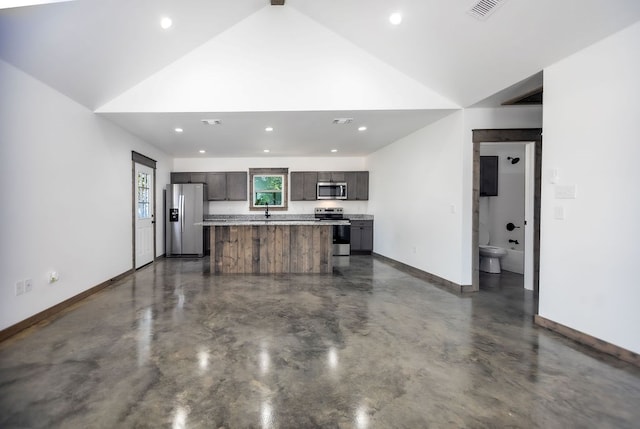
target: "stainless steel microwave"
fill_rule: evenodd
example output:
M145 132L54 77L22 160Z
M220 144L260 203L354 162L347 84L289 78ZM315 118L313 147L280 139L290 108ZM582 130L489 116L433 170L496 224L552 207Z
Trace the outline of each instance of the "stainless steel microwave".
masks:
M347 199L347 186L346 182L317 182L317 200L334 199L338 200L343 199Z

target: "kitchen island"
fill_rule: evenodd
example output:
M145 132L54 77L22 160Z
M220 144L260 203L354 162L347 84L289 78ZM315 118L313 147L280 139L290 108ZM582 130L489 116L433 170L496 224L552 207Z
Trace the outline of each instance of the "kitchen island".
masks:
M229 219L205 220L202 225L210 228L210 269L212 274L232 274L303 273L317 273L330 274L333 270L332 253L333 225L348 225L349 221L341 220L286 219L274 219L257 219L245 220Z

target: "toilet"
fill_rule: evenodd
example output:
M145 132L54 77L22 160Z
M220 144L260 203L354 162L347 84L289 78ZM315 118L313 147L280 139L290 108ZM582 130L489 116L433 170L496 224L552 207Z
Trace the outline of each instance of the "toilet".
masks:
M488 273L501 273L501 266L500 261L507 253L506 249L500 247L488 245L490 240L490 236L487 228L483 223L479 223L479 253L480 257L479 270Z

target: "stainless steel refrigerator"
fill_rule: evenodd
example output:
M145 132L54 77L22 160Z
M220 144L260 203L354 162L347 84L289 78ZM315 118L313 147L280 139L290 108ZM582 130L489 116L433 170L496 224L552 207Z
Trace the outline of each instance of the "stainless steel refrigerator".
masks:
M202 223L207 205L207 199L206 184L171 184L167 186L166 203L166 257L180 257L193 256L202 257L204 253L204 245L203 226L195 223Z

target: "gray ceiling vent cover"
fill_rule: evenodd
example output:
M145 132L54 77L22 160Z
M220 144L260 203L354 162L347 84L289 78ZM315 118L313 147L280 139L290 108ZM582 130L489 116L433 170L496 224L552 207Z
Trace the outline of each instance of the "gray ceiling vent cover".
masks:
M468 14L480 20L485 20L498 9L499 6L506 2L506 0L480 0L472 6L472 7L468 12Z
M333 124L339 124L341 125L346 124L350 124L353 122L353 118L336 118L334 119L333 120Z

